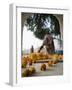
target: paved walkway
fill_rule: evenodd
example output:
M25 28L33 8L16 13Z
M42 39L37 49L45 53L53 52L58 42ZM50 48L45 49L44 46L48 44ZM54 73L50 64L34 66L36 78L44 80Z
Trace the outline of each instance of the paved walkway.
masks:
M58 63L52 67L48 67L47 63L45 63L47 67L47 70L45 71L41 71L40 69L41 63L37 63L33 65L36 69L36 73L33 75L31 76L52 76L59 75L63 75L63 62L60 62ZM24 70L25 69L22 69L22 73Z

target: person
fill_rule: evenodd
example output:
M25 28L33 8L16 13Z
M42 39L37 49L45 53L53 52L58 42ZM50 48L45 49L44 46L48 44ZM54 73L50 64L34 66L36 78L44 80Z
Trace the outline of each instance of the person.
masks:
M34 48L32 44L30 51L32 53L34 53Z
M53 54L55 51L55 49L53 39L52 37L48 32L44 37L43 43L40 47L38 51L39 52L43 49L44 45L46 49L49 54Z

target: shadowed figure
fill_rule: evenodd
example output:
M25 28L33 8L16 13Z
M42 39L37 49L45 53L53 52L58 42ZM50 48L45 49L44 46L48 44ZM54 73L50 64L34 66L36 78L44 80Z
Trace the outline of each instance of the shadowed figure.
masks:
M30 51L32 53L34 53L34 48L32 44Z
M39 52L43 49L44 45L46 49L49 54L53 54L55 51L55 49L53 39L51 35L50 34L46 34L44 37L43 43L40 47L38 51Z

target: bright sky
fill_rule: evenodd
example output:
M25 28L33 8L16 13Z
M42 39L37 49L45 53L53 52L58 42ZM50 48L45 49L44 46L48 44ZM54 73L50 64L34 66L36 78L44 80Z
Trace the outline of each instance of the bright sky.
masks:
M27 32L27 28L28 27L24 26L23 31L23 50L26 49L30 49L33 44L34 48L36 48L40 47L41 43L42 45L42 40L39 39L34 36L33 32L32 32L28 30Z
M43 41L39 39L34 36L33 32L32 32L26 29L28 28L25 26L24 25L23 32L23 50L26 50L31 49L31 48L33 44L34 49L35 49L41 46ZM55 48L56 50L60 49L58 42L59 41L55 39L54 42Z

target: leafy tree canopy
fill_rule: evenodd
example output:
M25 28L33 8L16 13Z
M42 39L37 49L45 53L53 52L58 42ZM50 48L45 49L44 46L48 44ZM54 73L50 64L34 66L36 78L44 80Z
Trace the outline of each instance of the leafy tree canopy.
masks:
M46 33L54 34L55 35L59 35L60 33L60 28L59 23L56 17L52 14L33 14L27 18L27 19L28 30L31 30L37 38L42 39L43 39Z

